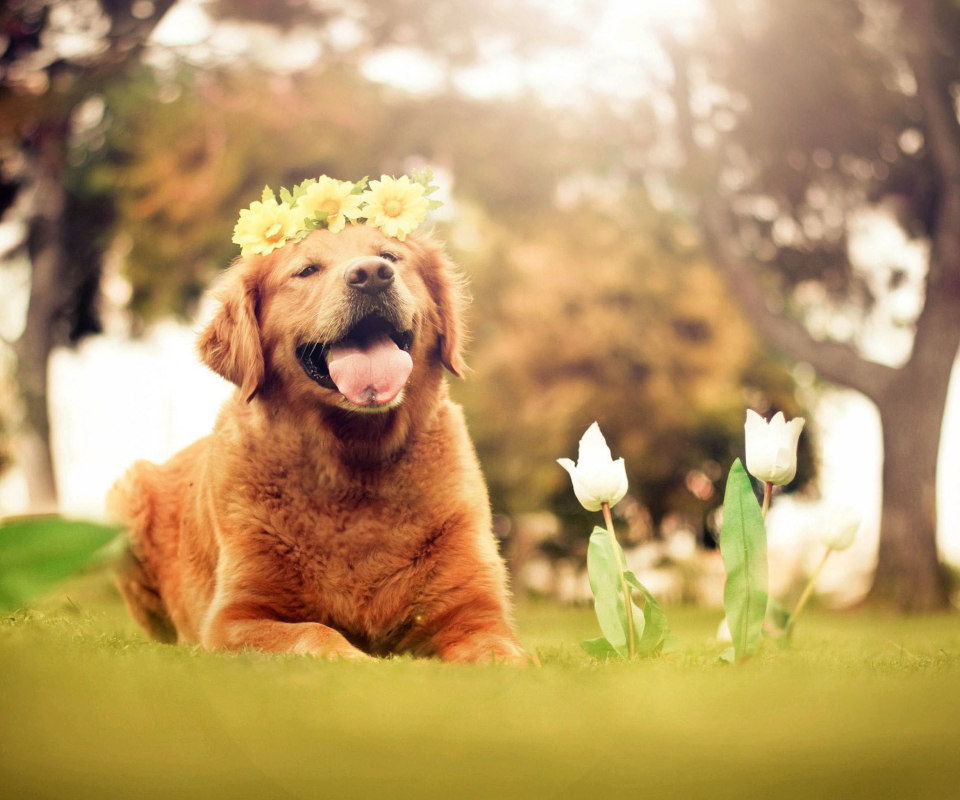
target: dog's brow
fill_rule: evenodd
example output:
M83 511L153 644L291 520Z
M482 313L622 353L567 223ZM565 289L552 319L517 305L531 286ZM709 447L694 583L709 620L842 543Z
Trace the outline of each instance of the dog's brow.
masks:
M323 261L318 258L306 258L297 261L290 271L290 277L297 277L303 270L311 266L316 266L320 272L326 271L327 268Z

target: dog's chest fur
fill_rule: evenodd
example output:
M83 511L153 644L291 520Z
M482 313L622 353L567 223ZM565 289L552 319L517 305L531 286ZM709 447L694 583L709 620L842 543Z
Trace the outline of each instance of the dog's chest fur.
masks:
M299 465L298 480L291 480L290 467L277 465L275 480L262 473L253 497L244 497L243 507L257 509L256 551L265 561L265 568L278 573L273 585L284 586L287 621L320 621L335 628L370 652L389 652L413 633L424 606L436 601L430 582L439 561L441 548L448 549L464 534L440 515L445 509L435 508L428 493L418 487L419 476L400 463L388 469L345 471L316 470Z

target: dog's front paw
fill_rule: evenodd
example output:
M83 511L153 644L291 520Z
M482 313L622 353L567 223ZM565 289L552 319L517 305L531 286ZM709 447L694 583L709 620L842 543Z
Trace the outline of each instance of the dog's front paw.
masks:
M348 642L346 638L338 632L321 625L315 625L306 630L297 644L294 652L331 660L368 661L377 660Z
M516 666L529 666L531 662L518 643L506 637L498 635L475 635L456 642L447 647L442 654L443 660L459 663L480 663L493 661L499 663L504 663Z

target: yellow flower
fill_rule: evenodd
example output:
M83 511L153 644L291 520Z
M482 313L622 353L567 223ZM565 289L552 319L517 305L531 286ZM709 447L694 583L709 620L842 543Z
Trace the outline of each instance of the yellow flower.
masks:
M364 210L368 225L378 227L388 236L395 237L401 241L427 217L428 202L424 195L424 186L418 183L412 183L407 175L397 179L384 175L380 181L371 181L369 189L364 192L362 197L367 203Z
M362 200L361 196L352 194L355 184L334 179L324 175L311 185L296 203L295 210L306 212L307 218L313 218L317 212L327 212L327 228L334 233L341 231L345 227L347 220L357 219L362 213L361 208Z
M278 203L275 197L270 197L265 193L262 201L254 201L248 209L241 210L238 222L235 227L232 241L241 246L241 255L246 256L253 254L267 255L298 233L301 228L297 213L286 203Z

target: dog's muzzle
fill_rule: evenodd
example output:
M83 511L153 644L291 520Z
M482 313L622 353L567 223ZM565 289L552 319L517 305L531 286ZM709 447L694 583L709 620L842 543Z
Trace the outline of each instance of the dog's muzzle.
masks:
M352 326L344 337L332 343L314 342L304 343L297 348L297 357L305 373L322 387L340 392L352 405L372 409L390 406L402 392L414 365L410 353L413 343L413 330L400 330L392 320L373 313Z

